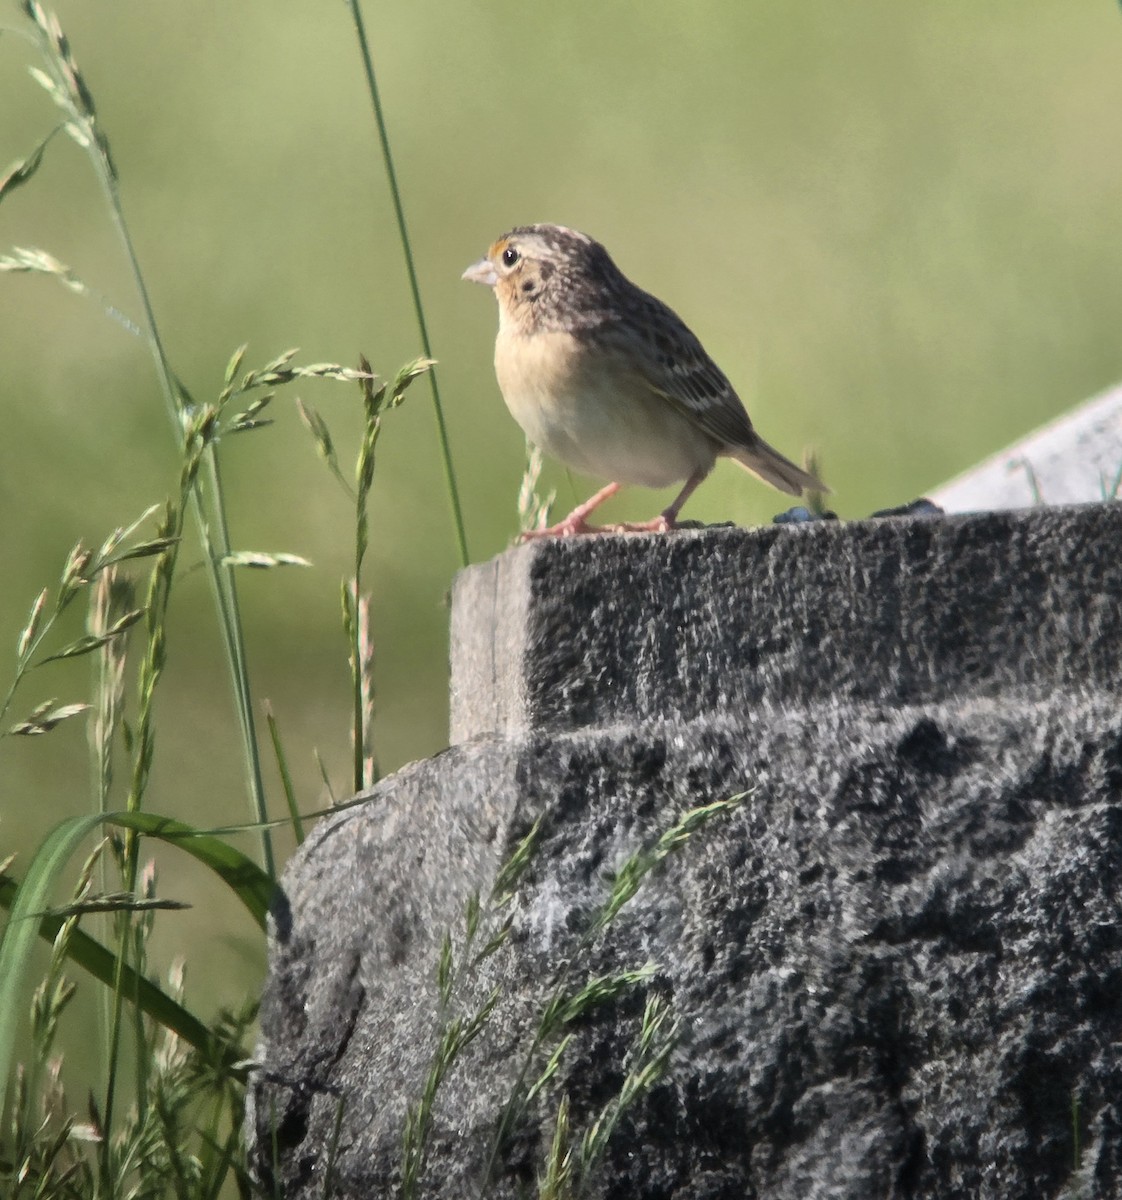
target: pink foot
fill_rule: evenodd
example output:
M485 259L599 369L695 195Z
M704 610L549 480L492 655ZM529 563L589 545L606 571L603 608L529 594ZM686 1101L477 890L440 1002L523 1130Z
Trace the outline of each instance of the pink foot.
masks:
M519 536L519 543L547 537L569 537L593 535L604 533L610 531L605 527L597 526L588 524L583 518L576 518L572 515L559 523L551 527L523 531Z
M611 526L610 531L621 533L667 533L677 528L677 521L663 513L649 521L638 523L624 523Z

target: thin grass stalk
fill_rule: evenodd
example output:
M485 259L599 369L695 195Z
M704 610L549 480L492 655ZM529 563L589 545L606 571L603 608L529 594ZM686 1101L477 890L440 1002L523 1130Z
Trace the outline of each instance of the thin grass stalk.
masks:
M713 818L736 810L754 792L747 790L724 799L690 809L659 837L652 849L641 849L628 856L616 871L611 892L578 940L574 952L561 964L530 1046L524 1055L510 1093L501 1111L477 1194L477 1200L483 1200L491 1184L503 1144L530 1100L532 1091L527 1089L530 1071L539 1051L560 1027L579 1013L586 998L609 995L608 989L641 982L653 973L653 964L638 970L592 980L574 997L566 1001L568 983L582 955L634 897L649 874L699 832ZM526 859L532 853L534 841L523 842Z
M93 552L85 549L80 540L70 551L60 579L59 587L53 608L49 611L49 589L44 588L35 600L27 623L20 636L17 648L17 666L11 683L0 709L0 723L5 721L17 691L34 663L40 646L51 631L57 619L88 581L86 574L93 558ZM4 730L0 730L0 737L5 736Z
M414 260L382 106L376 80L376 74L363 19L359 0L348 0L362 57L365 76L379 135L382 155L404 257L414 310L424 355L428 360L433 358ZM464 567L470 562L456 478L435 369L429 371L434 413L446 483L461 562Z
M374 652L370 616L370 597L357 595L357 587L354 595L355 615L355 640L354 647L357 659L355 667L356 689L356 712L358 716L355 732L359 752L356 756L356 768L359 774L357 791L369 790L377 783L379 774L374 753L373 722L374 705L373 690Z
M140 812L154 750L154 734L152 728L154 695L166 662L165 620L170 587L177 561L183 509L170 504L158 529L159 535L173 539L157 560L151 573L146 601L146 628L148 643L138 682L139 699L134 764L126 811ZM119 914L117 924L117 957L109 1025L109 1042L103 1117L106 1134L99 1157L102 1183L107 1192L111 1189L111 1139L120 1057L126 965L140 972L141 966L133 957L139 950L133 939L132 915L126 911ZM139 837L134 829L126 830L122 883L126 891L135 892L138 873ZM184 485L189 467L184 465Z
M543 456L541 450L526 439L526 464L519 490L517 504L520 532L526 532L544 528L548 525L550 513L556 498L555 489L544 496L538 494L537 488L543 465Z
M271 704L266 700L265 705L266 722L275 756L293 832L297 845L303 844L305 836L303 819L300 813L291 776L283 746L279 728Z
M341 592L344 628L348 643L348 663L351 675L351 697L352 787L355 794L362 792L363 767L362 744L362 687L358 665L358 616L355 603L357 592L357 579L343 580Z
M180 391L163 344L150 296L124 215L115 168L105 138L96 119L92 100L54 15L48 17L36 0L28 0L26 11L42 32L43 56L59 92L85 137L81 141L89 155L131 270L144 315L147 339L170 421L181 452L185 451L184 410L179 400ZM233 683L253 811L259 823L268 820L253 716L241 618L233 572L224 562L231 552L224 505L213 445L208 448L208 479L212 512L209 516L196 480L192 487L191 506L200 536L218 612ZM261 834L263 860L271 876L276 874L269 832L263 828ZM217 530L217 544L211 539L211 525Z
M152 1070L150 1038L146 1034L146 1021L135 983L129 995L135 1048L136 1092L138 1112L142 1121L146 1116ZM134 981L146 974L147 948L154 921L154 911L148 910L132 923ZM138 891L143 899L153 899L156 894L156 874L154 860L149 860L143 870Z
M27 1094L32 1104L39 1093L39 1081L54 1041L61 1012L74 994L74 985L67 982L63 974L68 943L78 923L77 916L72 916L64 920L54 941L49 966L32 1002L32 1037L34 1048L26 1077ZM81 901L90 891L95 864L100 860L102 847L100 842L83 863L73 894L74 901Z
M578 1197L584 1195L592 1181L594 1173L622 1117L639 1097L647 1093L665 1074L671 1055L678 1043L679 1023L666 1001L657 996L648 996L637 1045L633 1047L633 1058L619 1093L603 1106L599 1115L586 1130L580 1146Z
M325 1161L322 1200L330 1200L333 1186L335 1165L345 1106L344 1098L340 1096L337 1103L334 1123Z
M343 595L344 619L350 645L350 663L352 679L352 719L353 785L355 793L362 792L367 780L366 745L371 736L368 732L368 691L364 661L364 622L362 585L365 556L369 545L369 525L368 502L375 471L375 450L381 429L381 413L386 394L386 385L375 388L368 361L362 356L359 367L367 377L360 380L365 419L362 440L356 465L355 490L355 534L354 575L349 584L345 583Z
M126 641L122 636L105 640L93 657L94 715L89 727L93 781L97 810L103 814L111 810L110 797L113 779L113 742L123 714ZM133 608L131 584L121 578L117 566L109 566L99 572L93 589L91 609L87 629L93 637L105 638L117 618ZM103 877L103 890L109 890Z
M113 779L113 740L123 715L126 642L123 636L104 642L93 658L95 716L89 727L89 735L94 788L98 813L104 814L110 811L110 798ZM94 637L104 636L121 613L133 608L133 591L130 583L120 579L117 567L109 566L99 573L94 587L88 630ZM104 988L98 988L98 1004L103 1072L107 1074L112 1053L110 1032L114 1002L112 993ZM108 865L103 856L99 862L102 891L109 892ZM114 918L107 914L102 921L103 935L109 941ZM123 869L123 860L117 858L118 873Z
M155 746L153 723L155 694L166 664L166 617L181 541L184 500L191 490L197 473L205 420L198 421L190 434L184 433L185 459L181 473L179 505L169 504L156 533L167 540L167 547L157 558L151 572L145 610L147 646L138 681L139 698L133 772L126 807L129 813L141 812ZM125 967L132 964L137 975L142 973L142 942L136 939L132 916L127 910L118 917L117 956L109 1034L109 1057L103 1116L107 1134L100 1158L102 1181L107 1190L111 1184L110 1140L117 1085L123 1014ZM126 831L123 877L125 891L135 894L138 874L139 835L131 828ZM142 1028L138 1027L138 1070L143 1070ZM130 996L139 1021L138 997Z
M539 1183L538 1200L568 1200L572 1195L573 1171L573 1155L570 1143L569 1099L565 1094L559 1104L544 1177Z
M225 560L232 554L223 489L216 448L212 443L205 452L206 472L213 500L212 506L218 533L218 546L212 548L204 532L204 542L208 549L212 583L222 619L221 623L235 696L244 751L244 765L255 818L259 825L263 865L271 878L276 878L276 868L263 782L248 671L248 662L233 569ZM200 529L206 529L205 513L197 491L193 491L194 511Z
M62 921L53 943L49 966L32 999L31 1016L33 1053L26 1072L20 1067L22 1091L16 1102L20 1108L26 1101L26 1114L30 1116L33 1106L40 1097L40 1079L48 1061L62 1013L77 990L63 975L68 944L77 927L78 917L72 916ZM89 893L95 865L100 859L102 846L100 842L84 862L72 895L75 902L79 902ZM16 1158L29 1162L45 1124L39 1128L32 1128L29 1121L23 1128L24 1137L15 1137ZM50 1176L50 1165L61 1146L60 1140L44 1165L44 1174Z

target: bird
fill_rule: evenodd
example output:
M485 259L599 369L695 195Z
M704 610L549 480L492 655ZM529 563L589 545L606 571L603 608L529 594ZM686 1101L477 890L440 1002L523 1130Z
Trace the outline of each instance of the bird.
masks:
M499 324L493 365L504 403L531 443L578 473L612 480L556 525L524 532L523 539L617 532L668 532L678 527L680 509L713 468L718 457L729 457L779 490L792 495L829 491L818 479L783 456L759 436L734 388L688 327L669 306L631 282L616 265L603 245L588 235L557 224L517 226L494 241L484 257L465 270L461 278L493 288L499 306ZM684 483L674 500L652 521L603 526L589 524L591 513L625 484L661 488Z

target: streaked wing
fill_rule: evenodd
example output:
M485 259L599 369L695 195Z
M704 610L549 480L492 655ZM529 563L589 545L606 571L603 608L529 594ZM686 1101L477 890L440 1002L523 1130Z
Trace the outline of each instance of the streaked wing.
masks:
M596 335L611 341L614 349L628 358L634 368L647 382L653 391L664 398L718 443L735 446L751 445L756 439L750 419L732 385L706 352L698 339L669 307L650 294L635 288L627 300L628 320L602 325Z

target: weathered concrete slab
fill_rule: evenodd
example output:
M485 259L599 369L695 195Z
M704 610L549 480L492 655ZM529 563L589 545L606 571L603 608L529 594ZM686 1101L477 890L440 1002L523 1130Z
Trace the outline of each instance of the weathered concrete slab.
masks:
M1093 502L1122 497L1122 475L1122 387L1117 387L1080 405L929 493L930 499L950 513Z
M564 1095L576 1139L620 1092L646 997L661 996L681 1023L665 1075L624 1114L584 1193L597 1200L834 1200L1109 1196L1122 1193L1122 704L1120 510L1091 506L982 516L541 543L464 573L454 593L455 712L461 743L382 782L365 803L320 824L288 866L275 918L249 1122L265 1192L296 1200L399 1196L406 1107L418 1104L442 1039L494 994L495 1008L437 1088L419 1199L535 1196ZM506 1102L557 1043L530 1050L549 996L650 961L654 976L572 1021L557 1073L496 1143ZM624 859L654 842L684 811L743 791L747 798L668 858L602 935L587 933ZM462 964L466 901L475 893L485 900L475 949L509 918L510 935L497 952L460 971L444 1000L436 980L446 934ZM485 903L501 865L537 819L542 835L513 901L493 912Z
M485 732L507 736L722 714L731 717L760 707L872 701L907 703L1010 692L1040 697L1064 686L1111 687L1119 683L1122 613L1122 504L1047 511L688 531L670 537L558 539L532 543L462 572L455 585L452 624L451 741L455 743Z
M255 1131L264 1181L289 1200L319 1200L330 1161L337 1197L396 1197L406 1103L418 1103L448 1020L472 1016L494 986L500 997L490 1021L441 1084L420 1196L452 1200L483 1195L514 1200L542 1173L561 1095L568 1094L577 1137L619 1087L647 994L665 997L683 1024L666 1077L626 1115L588 1195L687 1200L833 1200L1111 1196L1122 1175L1122 1058L1116 1049L1122 1027L1122 717L1114 697L1063 697L1006 713L986 702L858 711L844 707L789 717L748 714L741 723L472 741L400 773L374 791L370 804L321 824L285 874L290 911L274 936L259 1055L268 1073L254 1084ZM490 1188L481 1189L501 1113L525 1062L540 1072L545 1055L527 1058L544 1003L559 979L570 996L591 977L657 962L653 981L577 1022L559 1074L502 1147ZM443 1014L435 979L445 932L461 954L464 903L473 891L487 897L499 865L540 815L545 835L515 902L488 923L478 944L508 915L514 921L510 944L469 976ZM651 879L604 937L582 951L578 942L625 855L651 844L688 807L755 788L742 809L710 826ZM1079 1104L1079 1155L1073 1138L1072 1103Z

